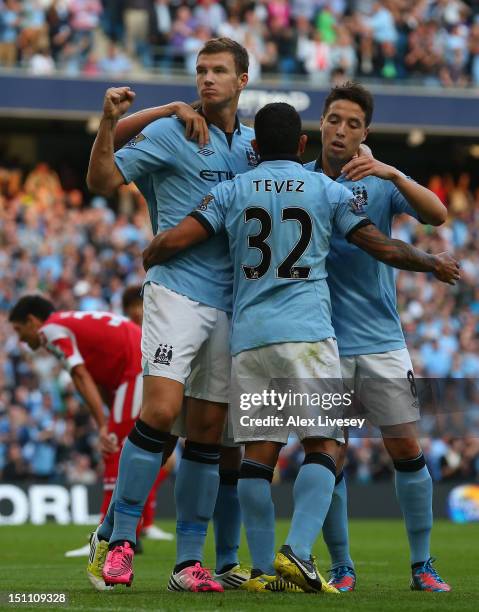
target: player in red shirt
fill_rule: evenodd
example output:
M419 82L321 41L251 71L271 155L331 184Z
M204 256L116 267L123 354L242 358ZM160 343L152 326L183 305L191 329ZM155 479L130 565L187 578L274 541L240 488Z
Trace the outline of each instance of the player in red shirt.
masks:
M101 511L102 516L108 508L116 480L121 447L139 414L142 394L141 339L141 328L125 317L108 312L92 311L77 311L55 312L52 302L38 295L28 295L21 298L10 312L9 319L20 340L27 343L31 349L36 350L43 347L56 356L70 373L74 385L85 401L98 427L101 451L104 455L104 493ZM166 475L163 470L156 481L144 510L150 525L155 505L157 487ZM94 581L95 577L90 576L92 583L102 591L105 585L99 576L97 585ZM103 409L104 402L110 409L110 415L107 423Z

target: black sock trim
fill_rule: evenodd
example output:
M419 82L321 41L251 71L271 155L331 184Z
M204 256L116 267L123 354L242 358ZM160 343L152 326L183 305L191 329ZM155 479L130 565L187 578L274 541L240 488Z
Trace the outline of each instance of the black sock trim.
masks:
M188 567L194 566L198 563L202 564L200 560L187 560L175 566L173 572L175 574L179 572Z
M170 432L165 432L161 430L154 428L150 426L140 419L136 420L135 424L139 432L145 436L153 439L160 442L165 442L169 440L171 436Z
M113 550L116 546L123 546L126 541L129 543L133 550L135 549L135 545L132 541L124 540L119 540L121 541L116 541L109 543L108 547L109 551Z
M238 470L234 470L220 469L219 473L220 479L220 485L236 486L238 481L240 472Z
M271 483L273 478L274 469L269 466L263 464L248 460L243 460L240 470L239 477L241 479L253 479L255 478L264 479Z
M170 434L166 432L152 428L138 418L128 436L131 443L144 450L154 453L161 453L164 448L165 442L169 440Z
M220 445L214 444L205 444L186 440L182 458L188 460L208 464L219 464L220 454Z
M425 458L422 452L419 456L415 458L404 460L400 460L394 461L394 466L397 471L402 472L413 472L421 470L426 464Z
M334 460L329 454L321 452L314 452L306 454L302 465L313 464L318 464L330 470L336 479L336 465Z
M335 485L336 486L343 480L344 476L344 472L343 470L336 476Z

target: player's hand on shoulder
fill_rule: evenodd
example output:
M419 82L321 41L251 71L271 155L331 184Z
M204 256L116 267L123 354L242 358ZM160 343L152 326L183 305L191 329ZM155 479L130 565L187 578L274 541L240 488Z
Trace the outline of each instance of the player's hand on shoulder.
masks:
M386 164L374 158L371 150L367 145L361 144L358 154L354 157L342 168L342 172L348 180L358 181L367 176L375 176L387 180L393 180L403 175L394 167Z
M209 135L207 122L203 116L196 111L188 104L181 102L176 103L176 114L185 124L185 136L188 140L192 140L198 142L200 149L209 143Z
M104 99L103 112L104 119L118 120L121 116L127 112L134 100L136 94L130 87L124 86L126 87L114 87L110 88L106 91Z
M456 259L448 252L443 252L436 255L436 269L434 272L435 277L441 281L453 285L460 279L460 266Z
M99 435L100 449L103 454L111 453L115 453L119 450L117 437L113 434L108 432L107 425L103 425L99 430Z

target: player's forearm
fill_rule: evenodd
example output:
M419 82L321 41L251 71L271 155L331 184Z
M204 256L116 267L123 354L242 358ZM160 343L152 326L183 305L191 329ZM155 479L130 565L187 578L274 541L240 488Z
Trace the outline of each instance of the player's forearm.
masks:
M114 160L114 133L117 122L113 119L103 118L101 120L98 132L91 152L87 176L87 186L92 192L107 196L111 195L119 185L117 180L118 172Z
M372 225L369 225L358 230L352 234L350 241L357 246L365 251L378 260L391 266L399 269L418 272L435 272L437 267L437 261L436 257L400 240L390 238L383 234Z
M75 387L85 401L99 429L105 425L105 418L103 410L103 403L99 391L90 374L86 370L75 368L71 374Z
M183 242L181 239L181 234L175 228L159 233L145 250L143 254L143 263L146 271L154 265L158 265L166 261L175 255L183 249Z
M147 248L143 251L143 263L145 271L155 265L158 265L166 261L178 253L207 239L213 234L205 228L205 226L191 215L189 215L182 220L177 226L160 233L155 237Z
M436 195L428 189L409 179L399 171L397 176L393 181L396 186L402 194L416 211L422 221L435 226L441 225L447 219L447 209Z
M165 105L144 109L139 111L120 120L117 125L114 134L114 149L117 150L123 146L142 131L149 124L158 119L171 116L176 114L179 102L172 102Z

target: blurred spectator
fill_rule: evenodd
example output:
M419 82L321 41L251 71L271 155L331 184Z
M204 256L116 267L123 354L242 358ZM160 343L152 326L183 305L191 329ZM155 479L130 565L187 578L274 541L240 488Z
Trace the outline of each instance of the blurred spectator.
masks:
M12 482L24 480L29 478L31 474L29 465L22 455L22 450L20 445L16 443L11 443L8 447L7 451L6 462L3 469L2 476L2 480L6 482Z
M151 64L151 58L149 44L150 20L152 16L152 0L124 0L123 21L124 19L126 49L130 56L138 56L141 58L143 65L149 67Z
M128 56L123 53L115 43L110 43L108 48L107 55L98 61L97 65L100 72L113 75L123 75L128 73L132 68L132 63Z
M20 30L21 19L20 18L20 4L15 0L5 0L5 2L0 4L0 65L11 67L16 63L18 54L18 34Z
M293 74L310 74L318 82L338 81L341 71L349 78L355 78L418 83L434 86L479 86L479 2L464 2L460 0L280 0L233 1L201 0L195 3L191 0L126 0L122 2L110 0L0 0L0 66L30 66L35 56L35 73L48 74L53 66L74 74L83 73L93 75L98 73L98 58L103 55L105 37L125 50L127 55L119 73L141 66L147 69L152 67L167 72L175 70L192 74L191 55L202 37L198 27L208 28L211 36L228 36L247 46L253 56L253 80L261 73L288 78Z
M199 0L194 10L194 16L198 24L199 25L209 29L215 37L217 34L220 28L226 21L227 17L224 9L218 1L214 0Z

